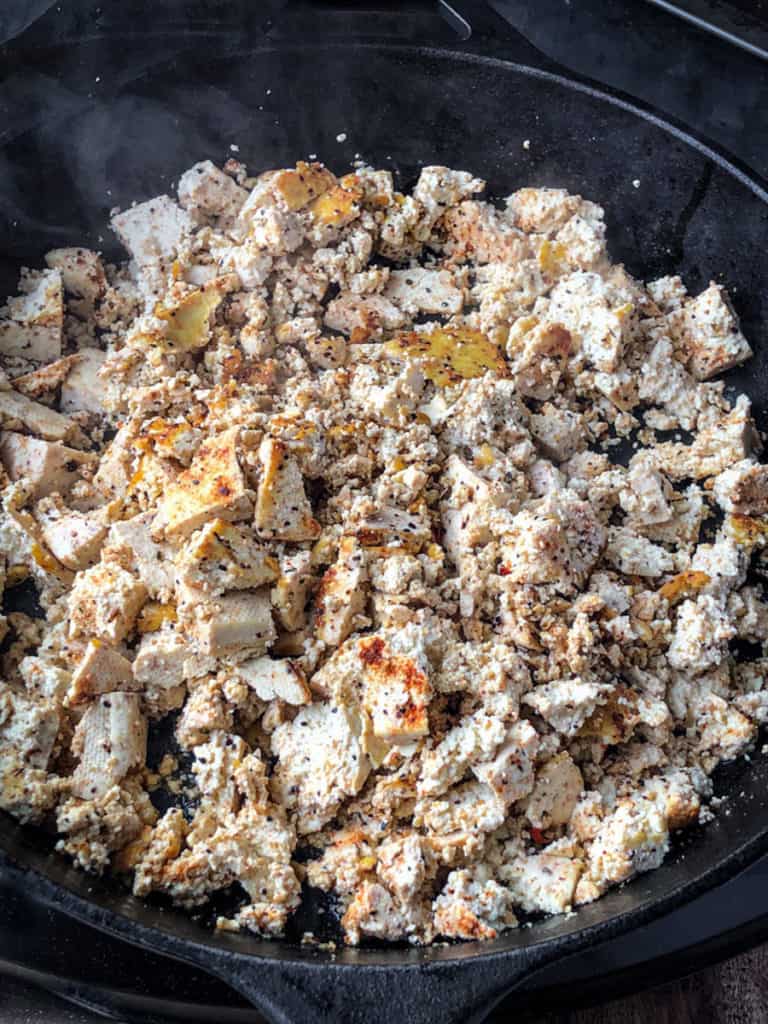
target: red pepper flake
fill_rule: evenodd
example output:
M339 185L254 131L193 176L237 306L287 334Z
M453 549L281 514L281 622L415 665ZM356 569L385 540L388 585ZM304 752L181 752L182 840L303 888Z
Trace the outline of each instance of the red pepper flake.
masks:
M538 846L546 845L547 841L542 830L533 826L531 829L531 837L535 844L540 845Z
M510 574L511 570L507 565L502 564L499 568L498 574L502 576L506 576Z

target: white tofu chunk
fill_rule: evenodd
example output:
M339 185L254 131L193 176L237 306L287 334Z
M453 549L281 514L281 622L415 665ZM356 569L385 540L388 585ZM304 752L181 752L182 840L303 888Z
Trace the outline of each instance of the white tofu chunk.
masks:
M584 788L583 778L580 770L568 753L563 751L548 761L538 770L534 786L527 807L526 814L532 826L543 829L567 823Z
M178 190L179 201L182 207L198 218L210 218L220 221L225 226L231 225L248 197L248 192L239 186L232 178L217 167L209 159L197 163L183 173L179 181Z
M489 940L495 938L499 932L515 926L517 922L513 910L512 896L508 889L493 878L485 865L480 864L473 867L451 871L442 890L433 903L435 929L438 933L448 937L469 940Z
M312 571L312 556L309 550L301 550L282 555L279 560L280 574L271 592L272 605L279 624L288 631L295 631L303 628L307 622L305 608L313 578Z
M168 195L163 195L134 206L114 216L111 221L111 226L135 263L140 273L150 287L158 283L158 275L163 275L194 227L192 218L188 212L180 208Z
M69 595L69 638L86 637L96 637L107 643L117 644L132 631L137 615L147 596L146 588L143 583L118 566L100 563L92 568L78 573Z
M19 356L35 362L50 362L60 357L62 348L63 308L62 275L57 269L33 273L21 281L22 293L8 301L5 316L0 315L0 354L7 356Z
M189 468L181 472L169 486L158 506L151 533L156 538L186 536L209 520L217 517L229 521L247 518L251 509L250 495L237 453L240 427L232 427L213 437L202 442Z
M395 744L405 743L429 733L428 708L432 695L432 689L426 670L425 660L394 652L383 638L374 635L361 639L358 644L359 656L363 666L364 705L370 715L375 736Z
M360 737L360 724L349 709L323 701L301 709L293 720L279 725L272 734L272 751L278 759L272 780L276 800L296 815L296 827L300 834L312 833L323 827L335 814L343 800L358 793L370 772L370 763L362 748Z
M667 317L671 335L682 349L683 355L694 377L700 381L705 381L743 362L752 356L752 351L746 339L741 332L738 319L730 304L727 294L721 286L711 282L708 288L695 298L684 301L680 308L671 312Z
M291 705L303 705L311 702L311 693L301 670L296 664L288 659L277 660L267 657L260 657L240 663L236 669L236 676L241 679L265 702L280 699Z
M534 709L540 715L558 732L568 737L573 736L591 715L599 703L604 702L610 693L610 686L596 681L575 677L568 679L558 680L538 686L523 697L523 702Z
M61 706L71 683L71 672L43 656L34 655L23 658L19 664L19 673L24 682L27 692L33 699L44 702L49 701L56 706Z
M84 300L83 310L92 311L95 305L105 294L107 287L107 281L103 265L99 254L91 250L77 247L52 249L44 256L48 267L58 271L61 275L65 292Z
M55 492L64 493L80 476L81 467L94 462L96 456L62 445L3 430L0 434L0 461L12 481L26 479L31 487L32 497L40 498Z
M41 536L51 554L65 567L74 571L86 568L98 560L100 551L108 529L103 513L99 510L87 513L67 510L64 506L55 503L49 499L45 499L38 506L36 513L38 521L41 525Z
M46 769L54 746L59 727L59 714L53 702L45 700L34 700L12 689L3 682L0 686L0 761L4 753L15 752L20 763L26 767L42 770Z
M508 886L511 900L528 913L562 914L570 911L575 898L576 887L585 865L580 860L544 852L536 855L521 855L502 867L499 875Z
M187 639L174 630L163 629L143 635L137 649L132 668L135 681L144 688L170 690L181 685L185 680L185 663L189 656L189 645Z
M607 560L623 573L653 578L675 570L675 557L659 545L655 544L626 527L613 528L609 528L609 537L606 553Z
M645 526L666 522L672 518L673 510L667 498L671 496L671 488L662 475L654 467L651 459L641 456L633 459L626 479L627 487L620 492L620 503L623 510L629 514L633 523Z
M312 509L305 492L303 478L298 463L288 453L287 446L282 442L267 436L261 443L259 450L262 472L258 488L254 523L260 536L288 541L302 541L315 539L320 531L320 525L312 516Z
M98 373L106 359L105 354L97 349L82 349L62 385L60 405L63 412L85 411L100 414L105 411L102 403L105 389Z
M578 271L560 280L550 294L546 317L549 322L558 323L567 329L589 363L598 370L611 373L617 370L624 350L631 338L634 322L634 294L621 280L610 281L593 272Z
M76 432L76 426L71 420L45 405L38 403L15 391L7 390L0 390L0 426L14 430L20 426L31 433L49 441L61 441L69 439Z
M229 593L213 599L198 599L192 610L193 618L189 629L198 642L201 653L217 658L245 652L256 654L264 653L275 639L276 633L271 613L268 590L264 589L257 591L240 591Z
M719 506L725 511L743 515L760 516L768 514L768 465L759 464L751 459L743 459L716 477L712 492Z
M728 643L736 633L736 629L719 602L710 595L701 595L696 601L686 600L678 608L676 624L667 655L670 665L676 669L693 673L699 673L715 666L726 656Z
M320 641L329 646L339 646L358 625L365 610L368 590L368 577L365 554L353 538L343 538L339 548L339 556L336 563L329 568L323 576L315 596L315 634Z
M154 515L151 511L113 523L109 532L104 556L106 560L115 561L124 568L139 577L146 587L149 597L162 602L168 602L173 595L176 581L176 569L173 550L171 545L153 540L151 531Z
M147 723L141 712L139 694L116 692L101 696L89 706L76 728L72 746L75 753L79 755L79 763L72 777L72 794L87 800L99 799L112 786L122 781L128 773L144 766L146 757Z
M565 189L524 187L511 194L507 199L507 207L514 217L516 224L526 233L548 233L559 230L576 212L582 200L580 196L569 194Z
M90 640L73 674L68 699L71 704L78 704L94 696L119 691L129 692L141 688L140 683L134 679L132 664L126 657L117 650L97 640Z
M587 434L582 415L565 409L559 409L547 402L542 408L540 413L531 414L529 424L531 434L545 456L556 463L562 463L587 446Z
M583 583L598 560L606 541L606 532L589 503L581 500L570 489L550 493L515 515L501 538L502 572L512 583L551 583L564 592L568 592Z
M463 292L456 284L452 274L447 270L415 268L404 270L392 270L382 296L411 317L422 313L448 316L460 313L463 305Z
M381 295L359 295L351 292L342 294L328 303L323 321L327 327L350 337L353 342L361 342L381 337L384 331L393 330L403 325L405 318L400 308L387 298Z
M442 221L447 235L446 250L455 260L471 260L476 264L499 263L517 265L531 255L530 243L526 235L517 228L511 219L488 204L472 200L466 200L446 211Z
M472 766L473 774L490 789L505 807L528 795L533 787L535 758L539 747L539 736L535 729L526 721L514 723L510 728L505 741L492 760L477 763Z

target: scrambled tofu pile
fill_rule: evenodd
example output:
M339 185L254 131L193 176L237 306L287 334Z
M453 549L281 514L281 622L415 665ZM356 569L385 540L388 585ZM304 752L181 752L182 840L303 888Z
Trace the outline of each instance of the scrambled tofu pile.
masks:
M719 284L691 297L678 276L643 284L608 260L602 208L558 189L521 188L500 205L479 199L485 184L467 172L425 166L410 196L395 190L391 173L362 166L339 179L319 163L250 177L232 160L223 170L203 161L183 174L177 191L114 214L112 224L130 259L116 268L88 249L54 249L0 311L0 573L10 609L15 587L35 587L45 618L9 611L1 621L0 805L22 821L52 823L60 851L88 871L119 873L138 895L161 893L189 908L238 885L239 909L218 925L280 936L299 904L304 883L335 894L346 940L491 939L526 914L561 914L662 863L673 831L707 818L713 768L748 751L768 713L765 678L768 611L754 572L768 538L768 474L746 396L730 401L718 376L751 355L735 314ZM159 813L152 798L159 774L147 765L147 736L168 715L176 738L166 753L189 764L192 800ZM752 660L734 656L743 640Z

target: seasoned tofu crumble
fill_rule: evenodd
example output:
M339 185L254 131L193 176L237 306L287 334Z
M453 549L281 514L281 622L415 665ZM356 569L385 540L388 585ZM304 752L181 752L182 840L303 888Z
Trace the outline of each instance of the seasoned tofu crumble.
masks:
M482 199L485 183L468 172L425 166L410 195L397 192L390 172L361 165L339 178L318 162L252 176L231 159L222 170L206 160L182 174L177 191L115 213L111 225L129 257L119 266L84 248L55 248L0 311L0 575L10 609L19 587L35 593L43 617L13 611L0 619L0 806L21 821L51 826L60 852L87 871L118 874L141 896L159 892L185 908L200 906L221 889L240 895L218 927L283 936L308 884L333 894L346 942L491 939L530 915L563 914L663 862L673 832L708 817L714 767L748 752L767 716L768 612L756 572L768 538L768 475L747 397L727 398L721 375L752 355L728 296L718 283L692 297L678 276L643 284L608 259L602 208L559 189L524 187L499 204ZM168 736L156 768L147 763L148 735Z

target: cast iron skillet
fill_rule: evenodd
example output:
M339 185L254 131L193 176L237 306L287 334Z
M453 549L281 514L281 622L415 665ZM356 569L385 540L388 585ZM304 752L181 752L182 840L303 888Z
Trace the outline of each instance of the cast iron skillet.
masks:
M221 162L235 143L252 170L285 165L315 152L340 171L357 154L412 181L421 162L466 167L488 179L491 195L502 196L523 184L562 186L598 200L606 206L612 253L640 277L679 271L694 291L720 275L730 288L757 355L732 381L751 395L764 426L768 347L765 343L768 197L763 188L715 150L646 110L563 76L482 4L455 3L446 23L426 1L402 9L293 3L272 5L227 2L105 5L106 13L86 2L74 8L61 4L4 48L0 130L0 284L11 290L19 263L37 265L47 247L85 242L117 255L106 229L107 209L168 190L182 169L205 157ZM538 967L627 931L722 882L768 850L768 759L757 751L749 764L741 762L718 773L718 791L729 794L726 814L683 838L663 866L569 917L550 919L486 943L418 949L366 949L329 952L242 935L212 935L175 909L136 900L111 881L89 878L50 853L50 840L3 817L0 865L55 906L108 932L210 970L247 996L271 1022L354 1021L477 1022L525 976Z

